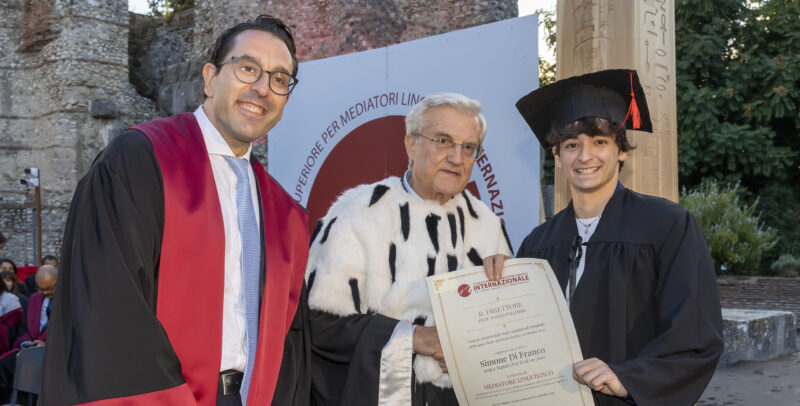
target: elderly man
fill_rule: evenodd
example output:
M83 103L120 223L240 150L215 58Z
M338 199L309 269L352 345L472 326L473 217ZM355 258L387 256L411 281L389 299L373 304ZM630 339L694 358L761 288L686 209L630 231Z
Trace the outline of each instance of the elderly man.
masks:
M28 276L23 283L26 292L35 292L37 289L37 284L35 278L36 274ZM58 258L53 255L47 255L42 258L42 265L51 265L58 268L59 264Z
M292 323L298 312L307 257L308 229L305 211L270 178L262 166L251 157L251 143L263 136L278 123L295 84L298 67L292 33L280 19L263 15L223 30L213 46L209 61L202 68L206 101L194 111L141 124L115 138L97 159L77 187L66 226L59 292L44 362L43 405L269 405L302 405L308 402L309 384L303 322Z
M409 169L402 178L390 177L374 184L358 186L346 192L334 203L313 234L310 256L306 272L309 289L309 302L315 369L313 399L318 405L457 405L441 352L425 281L427 276L483 263L483 258L497 254L508 255L510 250L501 222L482 202L465 191L476 158L480 156L486 125L478 102L457 94L443 93L428 96L411 109L406 119L405 145L409 160Z

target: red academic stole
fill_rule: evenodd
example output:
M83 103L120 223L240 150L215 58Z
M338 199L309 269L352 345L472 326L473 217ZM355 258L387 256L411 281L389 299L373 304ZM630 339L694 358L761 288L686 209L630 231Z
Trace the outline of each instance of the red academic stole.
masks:
M163 180L165 218L158 278L157 318L163 326L180 361L183 376L198 406L215 406L221 357L223 292L224 288L224 228L217 191L208 155L199 125L191 112L134 126L150 139L159 164ZM306 212L270 177L259 163L252 164L260 191L266 254L266 270L256 357L248 398L248 405L267 405L271 403L282 359L284 342L298 304L307 259L309 238ZM185 384L159 395L174 398L174 404L196 404L187 398Z

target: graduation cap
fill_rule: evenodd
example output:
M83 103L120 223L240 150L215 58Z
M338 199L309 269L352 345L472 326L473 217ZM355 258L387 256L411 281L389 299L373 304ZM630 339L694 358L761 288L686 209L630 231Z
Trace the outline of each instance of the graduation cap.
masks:
M543 147L548 148L547 136L550 132L574 121L588 117L605 118L628 129L652 132L652 125L644 93L635 70L616 69L596 72L564 79L538 89L521 98L515 105L539 140Z

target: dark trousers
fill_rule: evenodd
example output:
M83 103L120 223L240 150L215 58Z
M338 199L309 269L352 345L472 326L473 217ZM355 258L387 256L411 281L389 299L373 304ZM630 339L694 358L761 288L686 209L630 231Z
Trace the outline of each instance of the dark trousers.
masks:
M218 393L217 397L216 406L242 406L242 402L240 394L236 393L223 396L223 395Z
M0 359L0 402L4 403L8 402L10 396L12 391L16 361L16 352Z

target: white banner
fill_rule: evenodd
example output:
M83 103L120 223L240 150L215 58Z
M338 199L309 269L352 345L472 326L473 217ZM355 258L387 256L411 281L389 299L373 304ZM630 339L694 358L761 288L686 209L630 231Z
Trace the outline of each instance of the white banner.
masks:
M539 148L535 137L516 109L516 101L538 86L537 15L531 15L439 35L383 48L301 63L298 74L300 81L286 106L283 119L269 135L269 171L296 200L308 208L312 227L341 192L353 186L403 174L407 166L407 158L403 144L404 117L413 105L426 95L437 92L458 92L481 102L488 129L484 144L485 152L475 163L468 189L479 197L504 221L514 249L539 221Z

